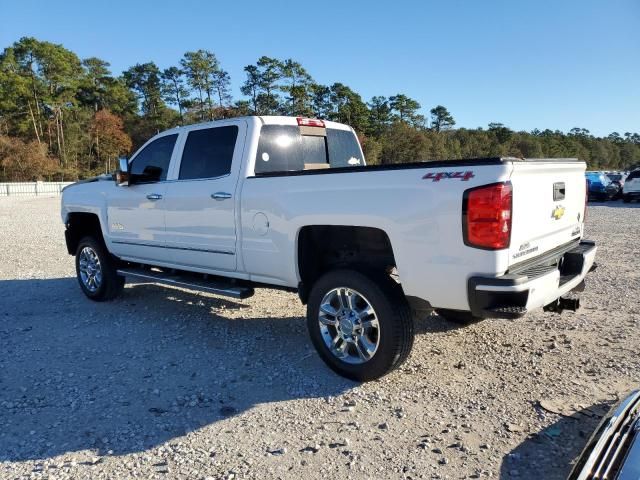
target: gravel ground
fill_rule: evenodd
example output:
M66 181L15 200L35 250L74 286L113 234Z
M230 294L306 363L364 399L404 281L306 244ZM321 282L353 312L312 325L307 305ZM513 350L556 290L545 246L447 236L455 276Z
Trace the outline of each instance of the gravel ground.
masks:
M640 205L594 204L588 209L588 236L599 242L598 269L590 276L580 312L560 315L535 312L518 321L488 320L462 328L433 315L416 320L418 333L413 353L402 369L376 382L357 384L338 377L322 365L307 339L303 308L293 294L263 289L246 301L231 301L204 294L140 284L127 287L122 297L110 303L93 303L85 298L75 281L72 257L66 254L57 198L1 198L0 209L0 478L156 478L160 479L301 478L308 480L334 478L473 478L562 479L608 406L639 382L640 284L637 256Z

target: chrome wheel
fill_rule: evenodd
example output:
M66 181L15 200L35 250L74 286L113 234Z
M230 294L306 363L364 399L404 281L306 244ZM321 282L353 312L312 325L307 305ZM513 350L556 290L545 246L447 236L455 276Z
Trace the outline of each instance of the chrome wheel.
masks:
M344 362L352 364L361 364L367 362L376 354L380 341L380 328L377 316L369 301L361 293L346 287L338 287L328 292L321 301L318 318L321 335L326 346L334 356Z
M102 281L102 267L98 256L95 250L89 246L85 246L81 251L79 257L79 269L80 279L85 288L92 293L94 293L100 288Z

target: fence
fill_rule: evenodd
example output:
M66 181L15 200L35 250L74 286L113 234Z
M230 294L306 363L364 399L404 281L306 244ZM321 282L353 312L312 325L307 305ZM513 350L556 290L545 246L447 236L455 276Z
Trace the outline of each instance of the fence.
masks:
M22 196L59 195L64 187L74 182L38 182L22 182L0 183L0 197L5 196Z

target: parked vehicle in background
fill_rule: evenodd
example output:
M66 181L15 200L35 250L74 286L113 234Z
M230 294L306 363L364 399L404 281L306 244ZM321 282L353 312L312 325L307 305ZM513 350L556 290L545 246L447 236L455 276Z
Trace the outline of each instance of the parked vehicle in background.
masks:
M157 135L146 143L129 161L123 160L115 179L83 182L64 189L61 211L69 254L76 256L77 279L84 293L93 300L111 300L121 292L126 277L196 289L239 298L252 296L255 288L266 286L296 291L307 308L307 324L313 345L330 368L354 380L372 380L399 366L411 352L414 330L411 310L434 310L447 319L468 320L483 318L517 318L538 307L559 312L580 306L575 293L584 289L584 279L594 266L596 244L583 240L586 192L584 179L585 163L576 159L534 159L498 158L391 165L367 166L355 132L347 125L314 119L254 116L180 127Z
M632 201L640 199L640 169L636 169L629 174L626 178L623 188L623 200L626 204Z
M599 426L587 443L567 480L594 480L598 479L623 480L638 480L640 476L640 390L636 390L610 410L609 414L603 418Z
M607 173L607 177L612 181L612 183L618 185L618 192L614 195L613 200L617 200L623 197L623 188L626 178L628 174L624 172L611 172Z
M619 187L611 181L607 175L601 172L586 172L586 178L588 185L588 196L589 200L598 201L606 201L611 199L619 192Z

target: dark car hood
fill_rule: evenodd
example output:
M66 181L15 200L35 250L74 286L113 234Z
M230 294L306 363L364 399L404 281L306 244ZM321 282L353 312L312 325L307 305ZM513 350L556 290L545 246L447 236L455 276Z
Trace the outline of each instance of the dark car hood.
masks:
M636 390L615 406L603 420L592 436L578 460L568 480L598 480L602 479L617 480L640 480L640 390Z

